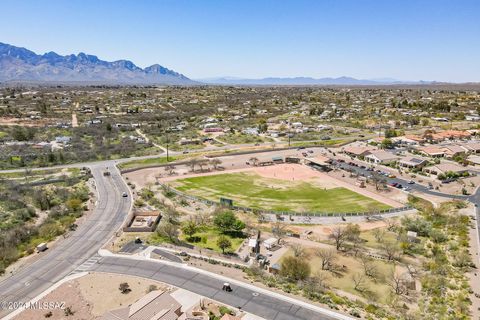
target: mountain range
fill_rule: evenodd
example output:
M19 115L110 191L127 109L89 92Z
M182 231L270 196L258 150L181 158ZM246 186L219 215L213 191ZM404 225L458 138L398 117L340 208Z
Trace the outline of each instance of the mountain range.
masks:
M212 78L192 80L182 74L166 68L158 64L152 65L142 69L129 60L119 60L111 62L101 60L97 56L82 53L63 56L51 51L41 55L27 49L0 42L0 83L61 83L84 84L151 85L199 85L203 84L216 85L299 85L383 85L406 84L412 85L423 84L434 84L438 82L424 81L401 81L389 78L373 79L356 79L351 77L325 78L298 77L282 78L273 77L257 79L252 79L229 77Z
M142 69L129 60L119 60L111 62L101 60L96 56L82 53L63 56L54 52L50 52L39 55L27 49L10 45L0 42L0 82L33 82L66 83L137 84L191 85L198 84L181 74L157 64Z
M272 77L256 79L249 79L230 77L228 77L197 79L198 82L216 85L299 85L297 86L306 85L383 85L406 84L431 84L436 82L426 81L402 81L390 78L374 79L359 79L342 76L344 77L332 78L328 77L324 78L298 77L294 77L280 78Z

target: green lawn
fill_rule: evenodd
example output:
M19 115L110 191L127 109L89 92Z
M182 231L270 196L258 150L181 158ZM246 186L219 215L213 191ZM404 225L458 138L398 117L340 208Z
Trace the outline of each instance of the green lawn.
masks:
M138 160L134 160L126 162L121 163L117 166L121 169L126 169L144 167L152 165L165 164L167 163L167 158L165 157L157 157L155 158L151 158ZM182 157L170 156L169 156L169 162L175 161Z
M368 211L374 209L389 209L388 205L382 203L344 188L323 189L307 182L294 182L276 179L263 178L255 174L245 173L233 173L189 178L177 180L172 185L179 190L184 192L215 201L219 201L219 197L226 197L234 200L234 205L273 210L313 212L355 212Z
M192 236L192 238L189 238L182 234L180 237L180 239L189 243L197 247L213 250L217 252L222 252L222 250L218 247L217 242L218 239L222 234L220 231L213 227L202 226L199 231ZM234 237L229 234L223 234L226 237L230 240L232 244L231 248L226 250L226 252L235 252L246 238L242 237Z

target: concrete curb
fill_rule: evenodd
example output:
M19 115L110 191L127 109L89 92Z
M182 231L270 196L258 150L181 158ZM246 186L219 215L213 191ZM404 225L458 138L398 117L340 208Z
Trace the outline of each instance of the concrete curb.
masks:
M308 309L321 314L340 320L352 320L354 318L317 306L308 303L294 298L288 297L284 295L240 281L197 268L183 264L167 261L152 259L145 256L127 256L111 253L110 251L102 249L98 252L101 256L106 257L126 258L127 259L136 260L151 261L172 266L179 268L183 268L193 272L199 273L208 276L233 284L244 287L250 290L282 300Z

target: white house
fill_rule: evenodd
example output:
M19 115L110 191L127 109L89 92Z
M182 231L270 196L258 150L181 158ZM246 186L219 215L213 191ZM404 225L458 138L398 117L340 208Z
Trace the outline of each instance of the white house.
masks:
M365 157L365 160L368 162L378 164L386 164L396 162L399 158L400 157L392 153L382 150L372 150L374 151L370 151Z

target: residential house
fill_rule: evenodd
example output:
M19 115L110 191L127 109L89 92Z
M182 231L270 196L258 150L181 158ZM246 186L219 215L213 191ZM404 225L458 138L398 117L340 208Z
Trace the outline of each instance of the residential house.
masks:
M398 161L398 165L401 167L411 169L420 169L424 167L428 164L428 161L423 159L412 157L409 157L401 159Z
M480 143L478 142L471 142L469 143L464 143L460 144L461 147L465 149L467 153L472 154L479 154L480 152Z
M449 159L452 159L460 155L461 155L465 154L466 150L460 146L458 145L448 145L443 147L444 151L445 157Z
M445 174L448 172L452 172L458 174L462 174L469 171L468 170L468 169L464 167L455 164L449 163L442 163L429 167L425 167L422 171L435 175Z
M102 320L143 320L147 319L164 320L175 320L185 318L181 310L182 305L167 292L158 290L154 290L147 294L131 305L117 309L109 311L103 315Z
M368 162L378 164L387 164L396 162L399 158L400 157L396 155L390 152L389 152L382 150L375 150L373 151L369 151L367 155L365 156L365 160Z
M344 148L343 147L343 152L348 155L356 157L362 157L366 156L369 152L376 149L370 147L352 146L348 146Z
M445 155L445 150L442 148L438 146L423 146L425 147L421 147L417 148L418 151L423 154L430 157L437 158L444 157Z
M469 163L475 165L480 165L480 156L478 155L477 155L471 154L473 155L469 155L466 159L468 162Z

